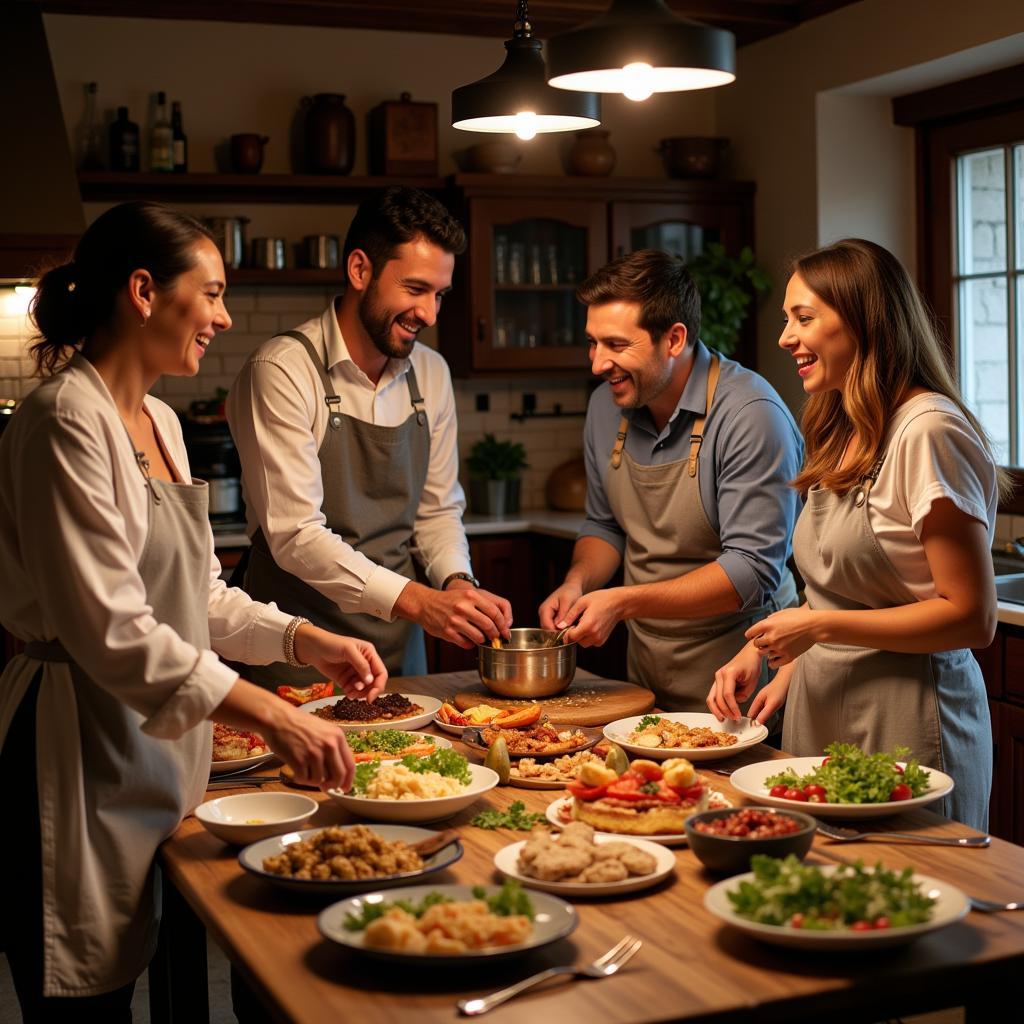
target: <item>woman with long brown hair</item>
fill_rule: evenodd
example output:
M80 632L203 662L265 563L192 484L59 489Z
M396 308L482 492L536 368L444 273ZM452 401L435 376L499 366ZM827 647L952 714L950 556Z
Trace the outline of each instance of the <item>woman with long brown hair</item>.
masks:
M748 645L717 673L707 704L718 717L738 717L737 701L748 695L764 657L778 675L751 703L750 717L765 718L785 703L783 749L798 755L815 756L831 741L853 742L870 753L905 745L920 762L952 774L956 787L938 808L952 818L985 829L992 767L991 729L983 679L969 648L988 646L996 628L996 599L990 550L999 491L1005 485L981 426L962 401L924 304L904 268L887 250L867 240L847 239L796 260L787 288L780 346L791 354L808 397L802 423L806 446L806 463L793 485L807 500L794 532L794 557L806 584L806 604L771 615L747 631Z
M341 684L350 696L374 696L387 676L373 645L326 632L223 585L207 514L207 484L191 478L181 432L174 410L147 393L161 375L194 376L216 334L229 328L223 260L205 228L190 216L156 204L128 203L106 211L86 230L69 262L43 275L31 310L39 335L32 351L44 380L23 403L0 442L0 622L27 645L0 677L0 774L18 780L5 801L6 840L0 847L4 905L0 931L26 1021L130 1020L131 989L154 951L160 890L153 863L157 847L203 797L210 769L213 720L259 733L304 783L347 788L355 767L342 732L238 677L217 655L244 663L305 662Z

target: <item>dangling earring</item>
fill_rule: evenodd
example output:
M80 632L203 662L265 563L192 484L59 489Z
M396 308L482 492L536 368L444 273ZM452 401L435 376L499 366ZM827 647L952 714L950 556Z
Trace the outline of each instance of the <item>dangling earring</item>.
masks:
M142 318L141 326L145 327L148 323L150 312L146 310L143 315L143 320Z

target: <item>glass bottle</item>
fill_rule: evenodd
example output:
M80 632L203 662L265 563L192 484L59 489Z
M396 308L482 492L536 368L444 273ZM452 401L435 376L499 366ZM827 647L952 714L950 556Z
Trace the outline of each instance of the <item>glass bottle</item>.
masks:
M121 105L118 109L118 119L111 124L109 134L110 167L111 171L136 172L140 170L139 127L129 119L129 109Z
M103 169L102 150L102 129L99 117L98 102L98 83L89 81L86 91L86 103L80 127L79 152L79 169L83 171L95 171Z
M188 146L187 137L183 130L182 113L180 101L173 101L172 106L172 117L171 121L172 127L173 171L181 174L188 171Z
M167 115L166 93L162 91L157 94L157 103L154 122L151 129L150 150L150 170L154 172L170 172L174 170L173 151L173 135L171 125Z

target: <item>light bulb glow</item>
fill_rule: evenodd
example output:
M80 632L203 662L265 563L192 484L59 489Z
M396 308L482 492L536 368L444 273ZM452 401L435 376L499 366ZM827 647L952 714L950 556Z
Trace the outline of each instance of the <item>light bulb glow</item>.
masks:
M625 97L634 101L642 101L647 99L653 94L655 83L652 65L642 62L636 62L623 66L622 71L622 92Z
M524 141L528 141L533 139L537 133L538 127L536 114L532 111L521 111L516 113L514 120L515 124L515 133L518 138Z

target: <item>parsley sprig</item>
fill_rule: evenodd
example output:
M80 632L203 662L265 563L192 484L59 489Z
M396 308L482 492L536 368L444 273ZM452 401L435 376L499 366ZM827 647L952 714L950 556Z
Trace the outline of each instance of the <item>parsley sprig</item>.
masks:
M528 831L537 823L545 820L544 814L535 812L527 812L524 802L517 800L510 805L507 811L501 811L493 809L484 809L471 820L472 825L488 830L494 830L500 828Z

